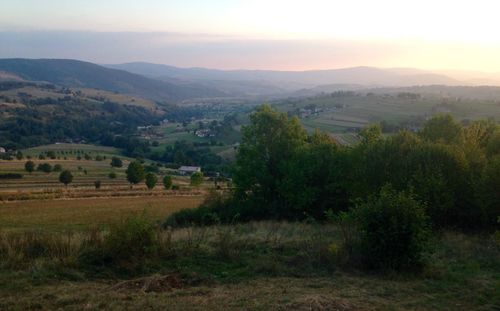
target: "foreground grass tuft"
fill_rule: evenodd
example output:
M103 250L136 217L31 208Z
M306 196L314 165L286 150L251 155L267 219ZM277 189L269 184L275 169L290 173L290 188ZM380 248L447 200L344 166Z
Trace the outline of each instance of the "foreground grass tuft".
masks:
M432 240L432 250L424 255L425 267L420 274L369 274L339 264L332 245L340 245L342 238L338 226L300 223L274 222L255 222L243 224L161 229L153 226L141 216L122 221L111 230L95 228L76 233L6 232L0 234L0 277L4 281L0 286L0 309L28 309L36 307L43 309L118 309L156 308L212 310L229 309L270 310L300 310L336 308L340 310L401 309L435 309L440 310L493 309L499 305L500 246L493 237L482 235L475 236L449 232ZM121 252L128 245L131 252Z

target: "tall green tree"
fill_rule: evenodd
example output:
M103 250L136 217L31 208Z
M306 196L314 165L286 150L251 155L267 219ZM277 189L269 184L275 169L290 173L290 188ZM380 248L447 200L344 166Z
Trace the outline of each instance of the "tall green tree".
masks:
M286 218L300 219L306 217L313 217L316 219L320 219L324 217L327 210L331 210L335 212L346 210L349 204L349 200L347 190L349 169L347 161L347 153L345 149L339 146L331 137L326 134L316 131L309 139L309 143L302 148L289 163L287 170L288 172L283 182L281 190L290 207L287 212Z
M288 173L289 163L306 143L307 135L297 118L289 119L287 114L279 112L266 105L260 107L250 115L250 124L242 129L242 138L237 156L234 174L237 196L250 198L256 209L268 209L277 216L288 208L286 199L282 190L283 182ZM262 210L263 214L270 211Z
M426 122L423 128L420 130L419 135L426 140L433 142L439 142L449 144L458 143L462 137L462 127L451 115L447 114L440 114L435 116Z
M481 215L483 219L487 224L494 225L495 218L500 216L500 155L497 155L490 160L487 167L484 171L482 181L478 189L480 193L481 205Z
M117 167L119 168L123 166L123 163L121 159L115 156L113 156L111 160L110 165L113 167Z
M129 165L126 171L126 173L127 179L131 185L132 186L133 184L137 184L144 180L145 176L144 168L140 162L138 161L134 161L129 164Z
M172 177L169 175L165 175L162 181L163 181L163 184L164 188L168 190L172 188Z
M73 181L73 177L72 173L68 170L65 170L61 172L59 176L59 181L65 185L67 188L67 185L71 183Z
M151 190L156 186L157 182L157 176L154 174L150 172L145 175L145 181L147 188Z
M35 163L32 161L27 161L25 164L25 169L30 175L35 169Z

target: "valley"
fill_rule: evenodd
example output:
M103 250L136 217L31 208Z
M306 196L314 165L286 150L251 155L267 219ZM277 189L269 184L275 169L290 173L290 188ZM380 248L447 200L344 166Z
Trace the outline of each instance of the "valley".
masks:
M105 66L69 60L0 60L0 279L0 310L50 309L128 309L221 310L276 310L362 310L385 309L410 310L492 310L500 303L497 286L499 244L496 229L500 103L500 87L460 86L459 80L423 72L359 68L319 72L232 71L172 68L148 64ZM377 227L375 243L364 233ZM420 82L448 84L414 86Z

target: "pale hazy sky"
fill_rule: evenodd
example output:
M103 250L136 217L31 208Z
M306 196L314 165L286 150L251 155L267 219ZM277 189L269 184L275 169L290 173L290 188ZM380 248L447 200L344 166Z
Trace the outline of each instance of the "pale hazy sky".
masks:
M500 1L496 0L424 0L416 1L394 0L351 0L347 1L323 0L181 0L0 0L0 57L58 57L83 59L103 63L114 63L128 61L146 61L183 66L200 66L224 68L287 69L293 70L331 68L365 65L387 67L418 67L426 69L462 69L492 71L500 71L500 26L498 20Z

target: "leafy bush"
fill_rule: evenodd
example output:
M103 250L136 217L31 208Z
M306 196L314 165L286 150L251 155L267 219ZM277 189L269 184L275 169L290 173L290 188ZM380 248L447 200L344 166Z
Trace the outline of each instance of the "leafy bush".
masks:
M156 244L156 239L155 228L145 214L133 217L130 217L119 223L111 226L109 234L105 239L105 243L114 258L118 260L131 259L143 259L155 252Z
M216 223L217 216L211 206L203 205L199 207L194 209L184 209L174 213L169 216L164 223L164 227L187 227L193 225L210 225Z
M203 183L204 177L202 173L200 172L196 172L191 175L190 182L191 186L195 186L195 187L199 186Z
M97 266L99 265L116 267L129 271L134 271L140 269L149 258L154 258L157 254L157 249L158 245L156 231L155 227L145 214L129 217L118 223L111 225L109 233L105 235L103 241L98 246L88 242L85 249L81 251L79 258L81 263L88 265Z
M172 188L172 177L169 175L165 175L163 179L163 184L164 188L168 190L168 189Z
M52 170L52 166L48 163L42 163L37 166L37 171L41 171L46 173L50 173Z
M59 176L59 181L62 183L66 186L73 181L73 177L72 173L68 170L64 170L66 171L62 171Z
M151 173L147 173L145 177L145 181L147 188L151 190L155 187L157 182L157 178L155 174Z
M141 161L134 161L129 164L129 165L126 171L127 176L127 180L129 181L131 185L136 184L144 180L145 176L144 168L140 162Z
M164 227L184 227L192 225L196 225L201 226L206 225L210 225L218 223L230 223L239 218L240 216L237 209L233 208L233 199L231 196L223 195L213 191L209 195L201 205L194 209L184 209L174 213L169 216L164 223Z
M117 177L116 173L112 172L111 171L108 175L108 178L111 179L116 179Z
M35 164L34 162L30 160L25 163L25 170L31 174L35 169Z
M385 185L381 190L379 196L372 196L366 201L358 205L353 212L356 218L360 239L359 245L363 262L368 268L377 269L386 269L403 270L419 268L422 264L422 254L425 249L427 234L427 218L424 211L424 207L409 194L404 192L398 192L389 185Z

